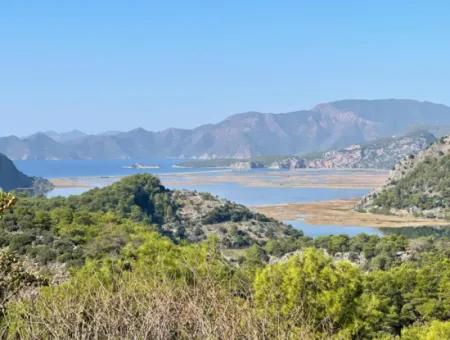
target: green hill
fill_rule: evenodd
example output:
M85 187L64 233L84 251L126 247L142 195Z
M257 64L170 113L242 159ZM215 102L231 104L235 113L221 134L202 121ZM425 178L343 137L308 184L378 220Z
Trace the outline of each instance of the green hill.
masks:
M93 190L79 196L52 198L19 196L0 212L0 330L1 338L20 339L277 339L398 339L448 339L450 334L450 265L450 242L444 237L407 240L404 236L370 236L362 234L352 238L342 235L309 238L287 226L252 212L245 207L202 193L169 190L163 187L157 178L150 175L135 175L105 188ZM239 253L238 261L230 261L230 251Z
M7 244L12 250L43 262L57 261L82 263L86 257L92 257L106 253L114 254L142 230L155 231L177 242L199 242L213 235L217 237L222 248L233 249L247 248L254 244L263 245L270 239L282 239L302 235L300 231L260 214L254 213L244 206L220 199L209 194L189 191L171 191L162 186L158 178L146 173L128 177L110 186L100 189L94 189L79 196L61 197L50 199L43 197L20 197L15 207L0 220L0 247Z
M445 218L450 219L450 137L442 137L439 141L433 144L428 148L415 156L412 155L405 158L396 165L387 183L380 189L370 194L361 201L358 208L366 210L387 212L392 213L398 213L407 212L423 216Z

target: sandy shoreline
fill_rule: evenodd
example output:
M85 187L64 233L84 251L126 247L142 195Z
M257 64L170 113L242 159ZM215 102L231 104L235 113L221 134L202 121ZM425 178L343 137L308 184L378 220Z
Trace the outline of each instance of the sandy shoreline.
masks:
M85 188L89 188L93 186L86 182L86 180L81 177L67 178L69 177L65 178L53 178L48 180L53 184L55 188L78 188L82 187Z
M450 226L450 221L435 219L428 219L415 217L411 215L399 216L355 212L353 208L359 199L351 200L337 200L320 202L291 204L286 204L252 207L253 210L274 218L281 220L296 220L303 221L309 224L316 225L362 226L363 227L390 227L394 228L407 227L438 226Z
M175 173L158 174L163 184L169 187L191 186L196 185L209 185L229 183L233 183L249 187L266 187L307 188L361 189L371 189L382 185L388 177L389 172L380 170L295 170L293 171L275 171L265 172L243 171L218 171L214 173L209 172L205 173L201 172ZM57 188L84 187L94 187L96 178L101 182L110 183L123 177L121 176L111 176L107 177L85 177L55 178L50 180Z

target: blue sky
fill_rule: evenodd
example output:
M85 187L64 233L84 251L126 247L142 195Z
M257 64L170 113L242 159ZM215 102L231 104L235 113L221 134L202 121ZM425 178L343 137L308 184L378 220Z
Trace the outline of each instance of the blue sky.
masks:
M283 112L306 108L321 102L347 98L409 98L450 104L450 1L222 1L45 1L7 1L0 2L0 135L24 135L40 130L64 131L77 128L91 133L109 130L127 130L140 126L154 131L173 126L190 128L205 123L214 123L233 113L246 111Z

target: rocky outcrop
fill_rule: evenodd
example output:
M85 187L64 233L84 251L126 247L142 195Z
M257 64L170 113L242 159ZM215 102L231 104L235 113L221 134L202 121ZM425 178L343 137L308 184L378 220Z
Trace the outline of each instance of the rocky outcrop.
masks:
M441 139L416 155L409 155L396 164L389 177L385 185L364 197L358 205L357 209L368 211L398 214L410 213L432 218L445 218L450 219L450 137L442 137Z
M437 139L432 134L425 132L416 132L401 137L381 139L371 143L361 144L355 144L342 149L328 151L317 157L311 158L306 161L306 167L311 168L367 168L390 169L405 156L413 155L426 148Z
M310 154L303 157L297 156L282 157L278 156L259 157L252 160L244 160L240 161L228 159L198 160L189 161L181 163L180 166L199 167L226 167L239 170L260 168L279 169L326 168L356 168L379 169L391 169L399 161L406 156L413 155L426 148L432 143L436 141L436 137L429 133L424 131L419 131L399 137L385 138L368 143L362 144L354 144L341 149L331 150L321 153Z
M295 157L289 157L291 158L282 159L284 160L275 161L269 165L270 170L271 169L297 169L304 168L306 167L306 163L304 159L300 159Z
M230 165L230 168L238 170L247 170L251 169L264 168L264 164L256 161L244 161L240 162L236 162Z
M208 193L201 193L184 190L176 190L171 192L171 199L177 207L176 214L177 222L163 225L162 228L167 234L178 234L181 229L183 234L190 242L195 242L203 240L213 235L217 237L224 248L241 248L256 244L262 245L270 239L278 239L300 234L294 228L259 213L255 213L246 207L212 195Z

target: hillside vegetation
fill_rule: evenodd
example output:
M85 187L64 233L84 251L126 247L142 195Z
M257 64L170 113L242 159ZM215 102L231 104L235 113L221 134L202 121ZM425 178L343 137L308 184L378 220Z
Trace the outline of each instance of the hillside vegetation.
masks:
M248 222L266 229L271 220L251 212L247 208L203 194L167 190L152 175L135 175L103 189L96 189L79 196L51 199L6 195L0 195L0 247L0 336L11 339L244 339L398 339L445 339L450 337L450 241L449 237L409 239L395 235L384 237L361 235L352 238L342 235L311 239L281 224L270 235L260 238L249 232ZM220 233L210 233L208 239L187 237L175 227L190 222L210 231L232 223L238 236L240 230L246 231L252 246L240 249L238 261L231 261L227 254L232 250Z
M432 218L437 217L450 219L450 137L442 137L440 140L416 156L408 156L396 165L388 181L385 186L363 199L359 206L360 209L393 213L400 213L403 211Z
M298 231L277 221L251 211L244 206L216 198L209 194L186 191L171 191L163 187L158 178L151 175L142 174L128 177L108 187L92 190L79 196L61 197L50 199L43 197L21 197L15 207L7 212L0 221L0 247L8 245L10 249L19 254L25 254L43 263L58 260L64 262L82 263L86 257L106 252L114 254L120 251L121 247L143 229L155 231L170 238L176 242L188 241L193 242L204 240L209 236L216 235L223 248L244 248L256 244L263 244L270 239L295 237L301 234Z

